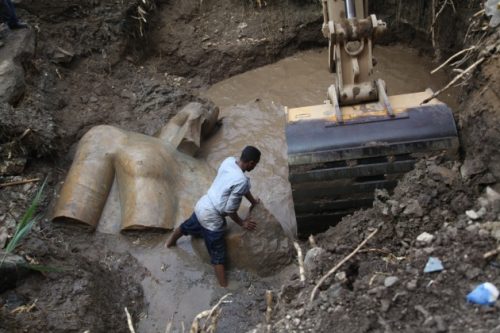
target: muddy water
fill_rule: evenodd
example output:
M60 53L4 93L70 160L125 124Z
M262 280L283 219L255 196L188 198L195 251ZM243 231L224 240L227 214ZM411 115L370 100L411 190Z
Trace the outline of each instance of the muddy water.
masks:
M303 52L270 65L236 76L212 86L205 94L221 107L224 115L230 111L230 105L243 104L258 99L262 101L271 101L278 105L293 107L320 104L326 97L326 89L334 82L333 74L329 73L327 67L327 49L322 49ZM430 71L435 67L430 58L420 55L417 50L397 45L393 46L376 47L373 52L377 62L373 74L373 78L382 78L386 81L389 95L417 92L430 88L435 91L443 87L447 82L447 77L442 71L430 76ZM457 106L456 97L453 92L444 94L439 98L453 108Z
M216 84L204 93L220 107L223 127L204 144L201 156L215 169L225 157L237 155L246 144L254 144L264 152L258 168L248 174L252 181L252 190L276 216L288 232L293 233L295 228L290 189L287 181L286 144L284 137L285 120L283 106L295 107L307 105L321 104L333 79L326 69L326 52L322 50L304 52L271 65L245 73ZM235 303L229 305L225 316L220 321L220 331L229 332L239 325L237 315L229 316L230 311L244 313L248 312L244 307L239 308L234 304L243 304L265 288L278 285L280 276L263 280L238 271L231 272L229 276L229 290L223 290L216 285L211 266L204 263L194 254L188 239L180 240L177 247L171 250L163 247L166 235L142 235L128 236L118 235L114 247L118 251L128 251L142 263L148 272L144 277L142 284L148 308L137 324L139 332L164 332L167 322L172 320L178 332L183 321L188 329L193 317L201 311L209 308L211 303L229 291L234 294ZM377 48L378 65L374 75L383 77L387 82L390 94L406 93L423 90L428 87L437 89L445 83L446 77L431 77L427 74L432 65L428 60L422 58L415 52L399 47ZM292 267L281 274L287 275L296 268ZM446 97L445 101L453 105L452 99Z

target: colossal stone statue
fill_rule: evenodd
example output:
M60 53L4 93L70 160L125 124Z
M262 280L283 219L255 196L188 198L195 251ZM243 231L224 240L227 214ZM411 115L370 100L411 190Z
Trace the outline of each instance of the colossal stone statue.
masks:
M206 192L215 176L219 158L230 156L237 153L247 144L254 143L263 148L262 169L257 171L256 181L253 185L263 202L250 213L258 223L257 231L247 232L233 222L229 222L226 240L230 266L238 268L243 268L261 275L269 275L290 262L293 246L289 237L292 233L293 209L291 205L291 193L286 174L286 147L280 142L285 139L272 119L283 116L278 110L261 111L253 104L225 117L223 125L199 152L201 141L213 133L218 121L219 110L197 103L190 103L185 107L163 127L155 138L106 125L97 126L88 131L82 138L77 148L72 166L62 187L53 214L53 221L64 224L78 224L106 233L118 233L123 230L154 229L171 230L190 216L197 201ZM194 240L193 247L200 256L204 257L202 242ZM252 124L248 119L248 111L257 117ZM277 216L285 217L278 221Z
M172 229L175 225L177 219L188 216L195 200L201 196L214 175L214 171L204 162L193 158L200 146L201 139L211 133L217 124L218 108L208 108L199 103L190 103L185 107L162 129L156 138L105 125L97 126L88 131L81 139L72 164L54 210L53 222L76 222L93 228L97 227L114 181L115 177L119 195L121 222L121 229L134 229L149 228Z

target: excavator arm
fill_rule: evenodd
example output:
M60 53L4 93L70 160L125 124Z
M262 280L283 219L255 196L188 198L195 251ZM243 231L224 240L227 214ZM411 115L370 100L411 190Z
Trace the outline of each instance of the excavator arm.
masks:
M330 71L334 73L334 82L327 90L327 98L323 104L291 109L287 109L287 122L286 135L288 147L289 178L291 183L299 234L306 237L311 233L324 230L337 222L344 216L360 208L372 206L374 189L381 188L393 189L401 175L411 170L419 156L430 153L445 153L453 157L458 149L458 138L452 111L443 103L435 99L423 106L421 102L433 94L429 89L423 92L394 96L387 96L385 83L382 79L375 80L371 78L373 67L372 49L374 40L386 31L386 24L373 15L367 16L367 0L323 0L323 33L329 40L328 62Z

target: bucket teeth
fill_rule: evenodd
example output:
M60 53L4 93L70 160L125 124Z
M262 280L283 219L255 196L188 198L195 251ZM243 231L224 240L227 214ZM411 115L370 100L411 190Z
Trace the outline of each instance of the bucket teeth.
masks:
M314 232L324 231L330 226L335 224L344 216L360 208L372 206L374 189L381 188L391 189L395 187L399 178L414 167L416 159L426 153L445 153L453 157L457 154L459 144L455 124L451 110L443 102L434 104L405 108L403 117L397 117L365 121L361 119L348 123L332 125L329 119L313 119L288 122L286 132L288 148L289 178L291 183L299 234L306 236Z

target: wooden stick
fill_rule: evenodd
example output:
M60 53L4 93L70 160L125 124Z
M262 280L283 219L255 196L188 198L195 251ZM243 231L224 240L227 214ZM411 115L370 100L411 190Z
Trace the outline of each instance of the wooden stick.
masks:
M213 315L216 311L225 298L226 298L232 295L233 294L229 293L225 295L211 308L213 309L203 311L196 316L193 321L191 326L190 333L198 333L200 330L200 320L205 317L207 317L207 319L203 328L203 331L206 332L209 324L209 320Z
M311 234L308 239L311 247L317 247L317 244L313 235Z
M432 0L431 6L432 10L432 13L433 21L431 24L431 30L430 28L431 36L431 40L433 48L435 48L435 40L434 25L437 18L435 14L436 5L435 2L437 0Z
M500 245L499 247L493 250L486 252L483 256L484 259L488 259L488 258L498 254L500 253Z
M173 314L171 318L168 322L165 329L165 333L171 333L173 325Z
M36 182L40 180L40 178L32 178L34 179L30 179L24 180L11 182L3 183L0 184L0 188L11 186L24 184L34 182Z
M224 300L226 298L233 295L230 293L229 293L225 295L213 306L208 315L208 318L210 318L212 317L214 313L222 303ZM204 329L206 330L207 328L207 322L205 324Z
M305 275L304 264L303 260L302 251L298 243L296 242L294 242L294 246L297 252L299 268L300 277L300 281L303 282L305 281Z
M270 323L272 312L272 305L273 295L271 290L266 290L265 296L266 304L266 314L265 318L266 320L266 324L269 325Z
M370 249L361 250L358 252L362 253L371 252L376 252L388 255L392 253L391 252L387 250L374 248L370 248Z
M310 297L310 301L311 303L314 299L319 288L327 278L337 271L340 267L357 253L373 236L377 233L379 229L377 228L363 241L359 244L357 248L346 257L342 260L326 274L324 275L316 285L313 290Z
M132 319L130 314L127 308L127 307L124 308L127 318L128 327L131 333L135 333L135 328L134 330Z
M29 128L27 128L21 135L18 139L17 137L17 141L20 141L27 135L31 132L31 129Z
M450 57L443 63L429 73L433 74L438 71L454 59L464 53L472 50L476 48L476 46L473 46L466 49L460 51Z
M479 16L485 13L485 9L481 9L472 16L474 18Z
M431 100L435 98L443 92L447 90L449 88L461 78L466 74L476 67L486 59L484 56L477 61L461 73L459 74L446 85L445 87L434 93L428 98L427 98L423 101L422 101L421 105L427 103Z

